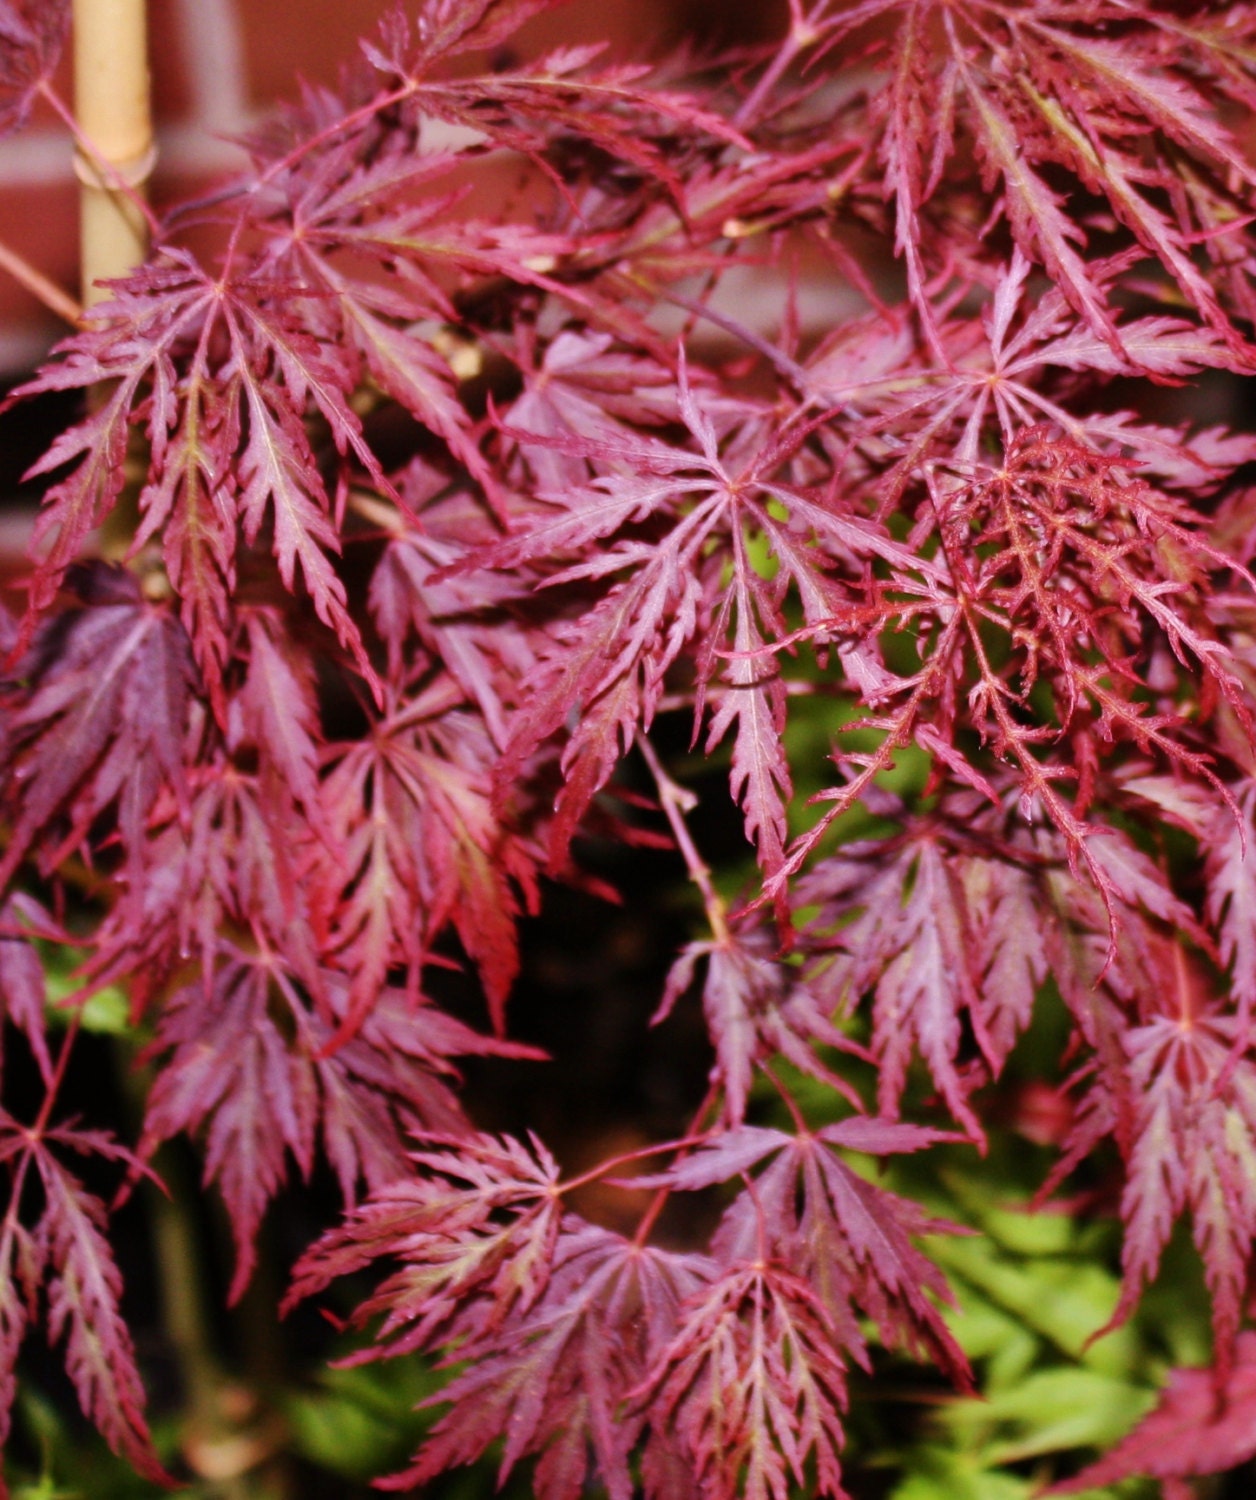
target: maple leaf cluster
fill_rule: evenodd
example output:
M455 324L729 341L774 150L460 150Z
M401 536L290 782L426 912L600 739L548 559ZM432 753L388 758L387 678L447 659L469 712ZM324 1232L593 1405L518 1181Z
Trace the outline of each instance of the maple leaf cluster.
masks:
M783 1500L795 1485L840 1498L849 1371L896 1349L967 1387L971 1372L945 1321L948 1286L918 1240L955 1230L852 1163L987 1136L989 1096L1048 987L1069 1013L1076 1110L1048 1191L1110 1142L1121 1165L1123 1320L1186 1219L1213 1299L1214 1370L1178 1373L1157 1414L1094 1474L1205 1472L1199 1444L1156 1452L1156 1436L1187 1406L1250 1400L1249 1292L1256 1221L1256 775L1253 435L1182 418L1173 386L1224 392L1254 368L1256 4L944 0L792 1L786 35L725 65L619 63L586 46L527 61L483 61L549 0L435 0L389 17L336 88L312 89L244 141L252 165L236 185L165 215L154 250L12 399L79 391L91 398L31 472L46 480L24 597L0 617L1 994L14 1058L43 1081L33 1121L0 1112L0 1438L22 1339L42 1314L90 1420L145 1473L158 1475L103 1204L65 1164L69 1151L139 1175L164 1140L190 1135L231 1216L240 1296L268 1204L287 1181L329 1163L347 1212L298 1262L291 1298L383 1266L358 1315L380 1357L423 1351L451 1369L443 1414L398 1486L415 1486L497 1444L502 1475L530 1455L543 1500L575 1500L592 1475L614 1497ZM663 830L684 858L704 923L674 962L656 1013L700 1002L714 1060L692 1127L636 1185L658 1195L634 1236L594 1224L566 1206L569 1181L541 1142L477 1133L459 1097L458 1057L531 1055L507 1037L521 923L553 880L583 881L581 836L642 840ZM106 984L124 987L151 1083L134 1147L67 1120L63 1084L78 1021L52 1034L40 953L71 941L85 953L70 1013ZM677 720L727 781L758 876L735 902L711 875L688 827L696 799L657 722ZM18 126L52 71L67 7L0 1L0 127ZM675 1246L655 1238L665 1198L723 1191L710 1240ZM455 961L479 975L487 1029L452 1018L428 994L431 967ZM807 1121L785 1075L830 1091L829 1122ZM101 560L100 527L131 515L126 557ZM819 765L793 730L819 719L831 746ZM1214 1451L1216 1469L1250 1452L1232 1433ZM761 1123L771 1095L791 1128Z

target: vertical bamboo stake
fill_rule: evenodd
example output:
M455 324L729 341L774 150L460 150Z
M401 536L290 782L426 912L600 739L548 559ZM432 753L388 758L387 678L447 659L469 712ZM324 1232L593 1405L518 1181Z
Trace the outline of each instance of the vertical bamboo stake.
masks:
M81 282L84 307L90 306L108 295L93 283L100 279L125 275L144 260L148 245L147 225L140 203L125 191L128 186L141 196L155 162L146 38L146 0L73 0L75 93L75 114L85 144L76 152L75 165L81 184Z

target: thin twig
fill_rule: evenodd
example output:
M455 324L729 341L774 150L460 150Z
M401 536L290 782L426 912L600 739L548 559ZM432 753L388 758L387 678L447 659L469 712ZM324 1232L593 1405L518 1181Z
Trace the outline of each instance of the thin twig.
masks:
M697 803L694 794L676 783L665 771L646 735L639 732L636 737L636 743L655 781L661 807L668 820L692 882L701 894L710 928L716 941L722 944L728 942L727 905L715 889L709 868L699 855L683 816Z
M83 309L69 294L4 242L0 240L0 270L6 271L22 286L59 317L73 326L81 326Z

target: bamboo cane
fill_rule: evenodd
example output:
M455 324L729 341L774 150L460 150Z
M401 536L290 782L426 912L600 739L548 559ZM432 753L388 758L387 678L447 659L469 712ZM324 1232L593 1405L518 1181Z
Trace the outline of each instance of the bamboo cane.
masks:
M155 161L146 37L146 0L73 0L75 93L75 112L81 140L74 164L81 183L81 283L84 306L90 306L107 295L95 282L124 275L144 261L148 246L148 228L141 198Z

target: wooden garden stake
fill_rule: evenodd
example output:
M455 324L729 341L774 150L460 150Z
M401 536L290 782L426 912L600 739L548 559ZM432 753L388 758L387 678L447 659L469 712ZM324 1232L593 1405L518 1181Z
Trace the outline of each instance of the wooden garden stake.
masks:
M146 0L73 0L75 112L81 137L74 164L81 183L81 281L84 306L91 306L107 295L95 282L126 274L144 261L150 236L141 198L155 161L146 37Z

